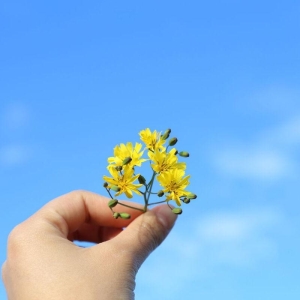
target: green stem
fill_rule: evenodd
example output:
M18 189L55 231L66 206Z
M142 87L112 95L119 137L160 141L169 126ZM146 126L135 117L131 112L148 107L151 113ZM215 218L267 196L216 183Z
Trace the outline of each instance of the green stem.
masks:
M167 204L171 210L174 208L170 206L168 201L167 200Z
M153 186L155 177L156 176L156 172L154 171L153 170L153 175L151 179L149 188L148 192L147 203L148 206L149 200Z
M144 211L147 211L148 204L152 189L154 181L156 174L155 170L154 172L153 170L153 174L151 179L149 183L145 186L146 188L146 190L144 194L144 200L145 204L144 207Z
M144 212L148 211L147 210L147 195L146 197L147 191L147 186L146 189L145 193L143 193L144 201L145 205L144 206Z
M130 208L144 212L144 210L139 208L124 204L120 202L118 202L118 205L120 205Z
M114 199L111 194L109 189L106 188L107 191L111 198L112 199Z
M148 206L162 203L167 202L167 200L164 200L162 201L150 203L149 202Z

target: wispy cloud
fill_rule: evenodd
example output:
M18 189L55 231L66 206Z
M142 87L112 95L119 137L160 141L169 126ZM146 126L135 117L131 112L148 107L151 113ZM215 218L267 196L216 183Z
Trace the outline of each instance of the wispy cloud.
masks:
M259 137L261 143L266 143L271 144L277 147L286 149L287 148L293 150L293 147L300 147L300 114L292 117L281 124L275 128L271 128L267 130L262 132Z
M24 163L30 159L31 153L30 148L19 145L8 145L1 148L0 149L0 164L3 166L12 166L19 165Z
M253 115L261 117L262 113L268 119L278 123L268 128L262 128L246 141L240 142L238 139L231 136L231 142L227 141L213 146L211 161L213 165L220 173L233 178L244 178L253 180L275 180L289 177L300 173L299 163L300 137L300 90L279 84L273 84L258 91L246 99L237 103L241 111L250 111ZM253 125L249 123L248 126Z
M287 155L273 149L267 149L256 147L252 148L239 146L235 148L226 146L228 148L216 154L214 160L214 164L221 172L238 177L262 180L278 179L291 173L292 169L292 163Z
M23 130L30 124L31 118L31 114L30 110L27 106L20 102L13 102L8 104L0 114L0 127L3 134L2 145L0 148L0 165L7 167L16 166L24 163L31 158L32 147L26 143L20 141L20 133L23 134L24 132Z
M28 107L22 103L16 102L8 105L3 112L1 118L1 122L4 130L15 130L20 129L28 125L30 121L31 117L30 111Z
M215 168L222 173L228 175L236 177L260 180L271 180L280 179L284 177L290 176L300 171L297 167L298 155L300 147L300 115L291 118L279 125L257 133L256 137L251 141L242 143L224 144L218 147L219 150L215 151L213 155L212 162Z
M246 211L232 212L221 212L206 216L198 223L198 238L203 245L202 249L212 260L216 264L231 264L241 266L250 266L260 261L271 257L276 254L277 247L275 241L271 238L274 231L283 221L283 217L281 213L273 209L267 209L251 210Z
M300 110L300 105L299 101L300 97L300 91L299 89L280 84L272 84L274 85L267 86L250 96L251 98L246 99L242 102L244 106L246 102L247 107L254 112L258 112L270 114L283 115L290 115Z

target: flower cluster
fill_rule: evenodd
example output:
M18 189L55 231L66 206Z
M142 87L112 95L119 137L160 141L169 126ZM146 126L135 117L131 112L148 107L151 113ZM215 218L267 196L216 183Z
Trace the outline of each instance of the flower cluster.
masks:
M169 139L171 129L166 130L163 134L159 132L151 130L148 128L139 132L140 139L143 143L135 143L135 146L131 143L117 145L114 149L114 156L108 158L108 165L107 169L111 176L102 176L105 182L104 186L111 198L108 205L112 211L114 217L126 219L130 218L129 213L121 213L115 212L113 208L118 204L145 212L147 211L148 206L160 203L166 202L175 214L181 214L183 210L179 207L172 208L168 202L174 200L178 207L182 203L189 203L192 199L196 199L196 195L186 190L189 183L190 175L185 176L186 163L177 161L179 157L189 157L189 153L185 151L179 151L173 147L178 141L175 137ZM144 198L144 208L139 208L130 206L116 199L120 194L125 194L127 198L132 198L134 193ZM140 174L137 167L141 167L146 160L150 162L152 173L151 179L147 181L144 176ZM159 197L164 197L164 200L150 203L150 196L155 194ZM156 179L161 187L159 191L153 193L154 183ZM146 151L148 158L143 158Z

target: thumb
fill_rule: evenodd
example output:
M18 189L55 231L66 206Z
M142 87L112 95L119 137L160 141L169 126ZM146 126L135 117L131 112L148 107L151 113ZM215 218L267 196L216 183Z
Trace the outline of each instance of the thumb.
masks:
M137 271L141 265L150 253L159 246L166 237L172 228L178 216L174 214L167 205L161 205L143 214L137 218L120 234L115 238L115 242L118 243L118 247L122 247L122 252L133 265Z

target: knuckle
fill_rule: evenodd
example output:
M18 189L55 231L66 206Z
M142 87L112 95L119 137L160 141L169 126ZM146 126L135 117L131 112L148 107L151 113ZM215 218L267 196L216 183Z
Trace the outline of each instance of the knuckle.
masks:
M23 235L24 233L23 224L18 224L20 225L15 226L10 233L8 237L8 244L16 244L20 239Z
M26 225L23 223L21 223L13 228L8 237L7 244L7 254L8 258L14 258L18 256L18 254L24 243L24 238L27 230L25 229Z

